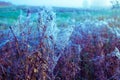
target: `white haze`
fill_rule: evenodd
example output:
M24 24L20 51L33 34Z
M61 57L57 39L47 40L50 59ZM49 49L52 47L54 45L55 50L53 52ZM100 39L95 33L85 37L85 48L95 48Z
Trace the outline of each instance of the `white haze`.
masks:
M10 2L17 5L25 5L40 6L49 6L64 7L69 7L84 8L99 8L97 7L102 8L110 7L111 5L110 0L0 0L1 1L5 1Z

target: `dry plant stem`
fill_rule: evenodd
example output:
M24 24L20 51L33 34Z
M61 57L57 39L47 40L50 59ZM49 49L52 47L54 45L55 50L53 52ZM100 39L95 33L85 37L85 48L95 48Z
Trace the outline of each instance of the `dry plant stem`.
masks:
M16 48L18 52L18 58L20 55L20 50L18 41L17 37L16 37L14 32L11 26L9 27L11 31L11 32L13 35L15 40Z

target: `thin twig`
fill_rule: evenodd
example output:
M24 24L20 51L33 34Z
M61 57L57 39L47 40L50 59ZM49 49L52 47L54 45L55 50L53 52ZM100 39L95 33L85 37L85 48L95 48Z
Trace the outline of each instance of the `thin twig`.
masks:
M12 34L13 34L15 40L16 48L18 52L18 58L20 54L20 50L18 40L11 26L9 26L10 29Z

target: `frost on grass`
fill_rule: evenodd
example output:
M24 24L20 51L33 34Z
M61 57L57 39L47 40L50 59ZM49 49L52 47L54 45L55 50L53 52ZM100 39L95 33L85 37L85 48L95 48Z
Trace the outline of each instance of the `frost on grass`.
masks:
M72 24L69 22L66 26L62 25L59 29L56 23L56 15L52 10L52 9L47 8L43 8L38 10L38 12L34 14L35 16L36 17L32 17L32 13L29 13L29 12L25 15L21 14L18 19L14 25L10 26L10 29L5 32L0 33L0 46L0 79L12 79L10 80L16 79L14 80L22 79L31 80L29 79L35 80L39 80L37 79L44 80L113 80L119 80L120 74L119 64L120 62L120 30L118 24L115 25L118 27L114 27L116 22L117 21L111 20L98 20L100 19L93 20L89 20L89 19L82 22L77 23L76 24L74 20ZM1 42L1 40L3 41L5 42ZM110 24L113 23L115 24Z

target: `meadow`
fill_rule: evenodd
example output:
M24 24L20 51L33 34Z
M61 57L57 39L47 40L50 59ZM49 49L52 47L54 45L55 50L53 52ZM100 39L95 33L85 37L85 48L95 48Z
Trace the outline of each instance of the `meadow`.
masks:
M120 78L120 51L119 53L120 47L120 9L86 9L64 8L58 8L52 7L54 8L41 7L15 6L13 7L4 7L0 8L0 79L3 80L119 80Z

